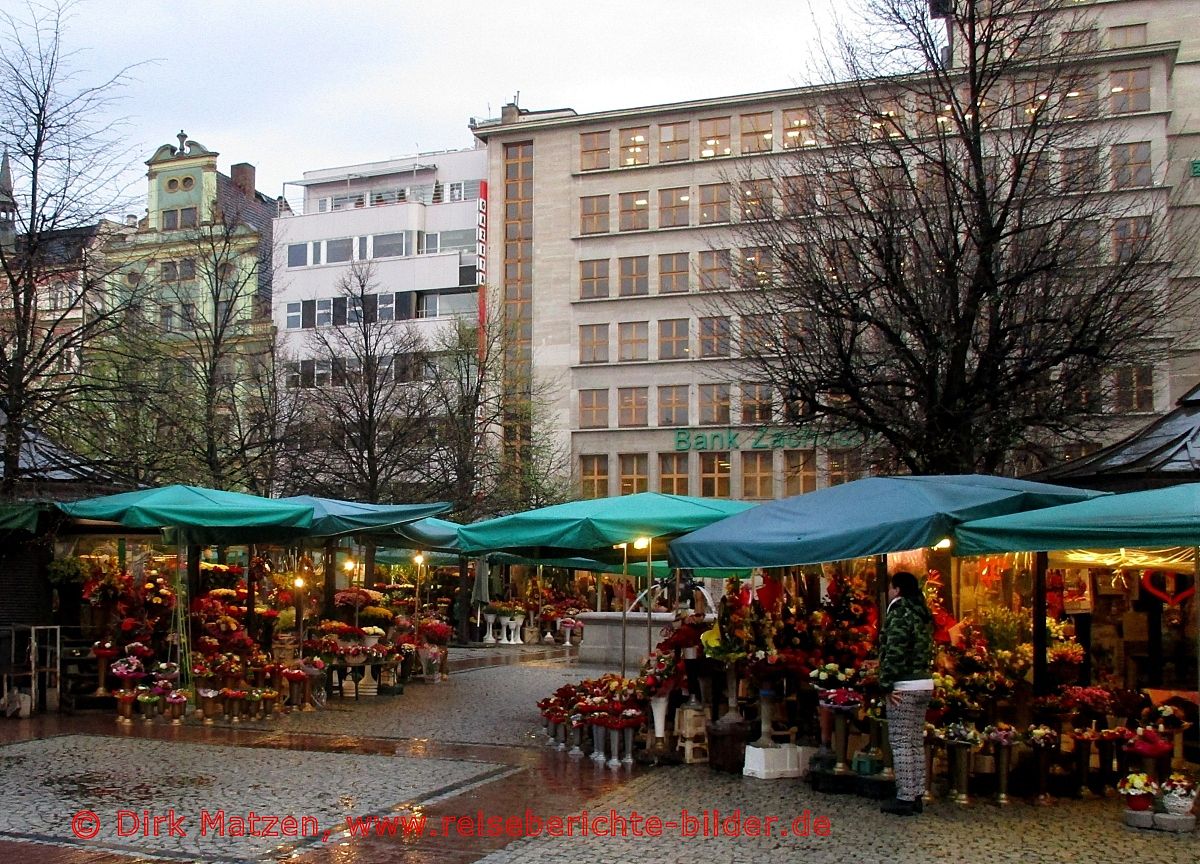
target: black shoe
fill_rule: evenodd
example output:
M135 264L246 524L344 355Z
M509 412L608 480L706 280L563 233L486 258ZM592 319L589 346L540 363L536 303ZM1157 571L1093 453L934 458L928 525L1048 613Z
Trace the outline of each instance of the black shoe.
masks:
M910 816L914 815L914 802L894 798L882 804L880 808L881 812L888 813L900 816Z
M914 813L923 813L923 797L919 797L912 803Z

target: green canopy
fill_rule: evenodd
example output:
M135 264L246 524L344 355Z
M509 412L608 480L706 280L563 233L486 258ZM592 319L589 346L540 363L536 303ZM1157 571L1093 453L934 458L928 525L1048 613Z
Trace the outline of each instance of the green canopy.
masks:
M390 505L372 504L302 495L276 499L281 503L288 503L313 509L313 517L310 534L314 536L326 537L375 531L391 528L425 518L449 509L448 503Z
M267 542L291 540L309 534L314 518L314 507L238 493L181 485L173 485L160 488L124 493L57 505L61 511L74 518L142 529L178 529L180 542L194 544Z
M458 540L459 523L433 517L429 517L394 527L387 535L373 537L379 545L403 545L404 547L456 555L461 553Z
M775 567L835 561L931 546L950 536L953 526L968 520L1046 507L1094 498L1105 493L984 475L870 477L765 504L671 542L670 561L678 567Z
M459 530L459 541L464 553L471 554L494 551L508 551L535 559L576 557L581 552L610 549L616 544L635 541L639 537L660 538L678 536L755 506L751 504L732 500L669 495L657 493L641 493L633 495L584 500L546 507L463 526Z
M1113 495L1068 505L967 522L954 530L959 555L1014 551L1048 551L1074 548L1111 549L1130 547L1200 546L1200 482L1153 490Z
M47 509L47 505L22 503L0 504L0 531L24 531L32 534L37 532L39 515Z

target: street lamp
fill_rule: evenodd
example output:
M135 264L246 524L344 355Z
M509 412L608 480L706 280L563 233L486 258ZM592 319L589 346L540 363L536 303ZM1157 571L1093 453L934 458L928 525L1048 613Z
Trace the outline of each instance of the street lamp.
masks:
M302 658L303 654L303 596L302 592L305 586L305 581L302 576L298 576L293 580L295 611L298 645L297 656Z
M425 559L423 553L418 553L412 558L417 567L415 587L414 612L414 617L419 620L420 616L420 590L422 578L422 572Z
M646 609L648 655L653 652L652 619L652 589L653 585L652 562L652 537L639 537L634 542L634 549L639 550L645 549L647 556L646 560L647 570L647 587L644 601Z

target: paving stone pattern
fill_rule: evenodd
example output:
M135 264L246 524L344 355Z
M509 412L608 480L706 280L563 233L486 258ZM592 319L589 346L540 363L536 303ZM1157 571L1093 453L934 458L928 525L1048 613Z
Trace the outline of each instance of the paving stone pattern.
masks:
M314 816L321 829L343 830L347 815L362 816L444 795L475 780L503 773L507 768L486 762L356 755L113 738L90 735L65 735L0 747L0 775L7 779L0 787L0 836L22 839L40 838L71 842L71 818L79 810L92 810L99 816L101 831L93 842L75 841L107 849L206 860L258 860L272 855L285 840L262 837L199 836L202 810L236 815ZM186 836L117 837L117 811L123 809L160 815L172 808L183 817ZM159 833L167 835L166 823L160 824ZM132 829L135 823L127 818L123 824Z

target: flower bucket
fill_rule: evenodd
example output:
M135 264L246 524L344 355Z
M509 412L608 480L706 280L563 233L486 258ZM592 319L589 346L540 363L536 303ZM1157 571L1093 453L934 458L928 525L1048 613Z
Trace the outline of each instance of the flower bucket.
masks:
M1196 800L1196 797L1192 795L1181 795L1169 792L1162 796L1162 802L1165 810L1168 814L1175 815L1188 815L1192 810Z
M649 699L653 717L655 739L665 740L666 736L666 729L668 702L668 696L654 696Z
M1150 810L1154 800L1152 795L1148 794L1125 795L1125 803L1127 808L1132 811L1138 812L1142 812Z

